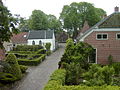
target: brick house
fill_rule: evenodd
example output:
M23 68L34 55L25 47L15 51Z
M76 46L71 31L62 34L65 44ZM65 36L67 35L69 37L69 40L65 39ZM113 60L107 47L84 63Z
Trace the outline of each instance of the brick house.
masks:
M94 56L91 57L93 58L88 60L90 61L99 64L107 64L109 63L108 60L109 55L112 55L113 57L113 62L120 62L120 16L119 7L115 7L115 12L110 15L106 17L95 25L89 29L85 30L85 32L80 35L79 35L77 39L80 41L86 42L94 47Z
M0 61L3 60L4 60L5 56L5 50L4 49L0 49Z

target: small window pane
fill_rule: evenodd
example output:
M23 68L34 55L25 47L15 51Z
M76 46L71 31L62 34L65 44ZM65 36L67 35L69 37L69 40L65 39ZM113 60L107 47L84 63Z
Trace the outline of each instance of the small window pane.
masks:
M107 34L103 34L103 39L107 39Z
M42 45L42 41L40 39L39 44L40 45Z
M97 36L97 39L101 39L102 37L101 33L100 35L99 33Z
M117 39L120 39L120 34L117 34Z
M32 41L32 45L35 45L35 41Z

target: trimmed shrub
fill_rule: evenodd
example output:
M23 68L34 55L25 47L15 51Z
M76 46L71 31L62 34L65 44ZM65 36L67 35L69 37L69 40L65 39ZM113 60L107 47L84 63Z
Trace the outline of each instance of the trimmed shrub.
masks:
M13 74L0 72L0 83L5 84L9 83L14 82L17 78L12 75Z
M57 86L57 87L50 89L52 88L44 89L47 90L120 90L120 87L116 86L95 86L91 87L87 86Z
M83 74L83 75L86 80L87 81L83 83L86 85L91 86L98 86L107 85L111 85L112 83L112 81L114 73L114 68L111 68L107 66L101 67L97 65L93 64L92 67L91 65L89 71Z
M10 51L6 53L12 53L19 54L17 53L22 54L32 54L36 52L33 51Z
M36 54L46 54L46 50L42 49L41 49L37 51Z
M25 73L28 68L28 67L23 65L19 65L22 73Z
M51 51L48 51L46 53L48 57L51 53Z
M50 51L51 43L46 43L45 46L46 50L49 51Z
M20 79L22 76L22 74L18 63L16 59L16 56L13 54L9 54L6 58L6 62L9 63L10 67L10 68L7 69L9 70L5 70L7 74L8 73L12 74L18 79Z
M43 49L43 47L39 45L17 45L16 49L15 47L13 51L36 51L40 49Z
M42 55L38 58L34 60L22 59L18 59L18 63L21 65L34 66L35 64L35 66L39 64L44 60L46 55L44 54Z
M90 86L92 87L86 86L81 86L79 85L73 86L74 85L70 86L64 86L65 77L66 75L66 71L63 69L59 69L57 70L51 75L50 79L44 88L44 90L120 90L120 87L116 86L105 86L107 85L101 86Z
M61 86L65 84L65 80L66 72L64 69L59 69L55 71L50 77L50 79L44 89L45 90L59 90L57 89L60 85Z
M110 65L110 66L114 68L115 72L115 75L120 75L120 62L117 62Z

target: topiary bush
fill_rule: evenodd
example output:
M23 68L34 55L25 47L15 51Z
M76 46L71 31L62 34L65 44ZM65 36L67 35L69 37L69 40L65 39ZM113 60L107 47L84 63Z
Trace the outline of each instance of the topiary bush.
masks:
M60 86L64 85L65 83L66 70L62 69L59 69L55 71L50 77L50 79L47 84L44 88L44 90L59 90L57 88Z
M45 46L46 50L49 51L50 51L51 43L46 43Z
M91 66L90 67L89 71L83 74L83 76L86 81L87 82L84 82L85 85L92 86L98 86L107 85L111 85L112 83L113 78L114 74L114 68L106 66L104 66L102 67L96 64L94 64Z
M25 73L28 68L28 66L23 65L19 65L22 73Z
M6 60L5 60L10 66L11 67L7 69L9 70L5 70L7 74L8 73L9 73L16 77L18 79L20 79L22 77L22 73L20 69L20 67L16 59L16 56L13 54L9 54L6 58Z

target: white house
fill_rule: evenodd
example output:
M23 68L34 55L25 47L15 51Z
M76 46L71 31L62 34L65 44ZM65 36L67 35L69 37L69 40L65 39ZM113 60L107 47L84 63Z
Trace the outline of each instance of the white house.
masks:
M35 30L33 31L29 31L28 35L28 39L27 44L30 45L40 45L44 46L46 43L51 43L51 48L50 49L51 51L55 50L55 38L54 31L52 30Z

